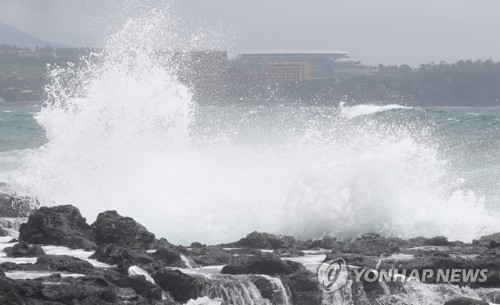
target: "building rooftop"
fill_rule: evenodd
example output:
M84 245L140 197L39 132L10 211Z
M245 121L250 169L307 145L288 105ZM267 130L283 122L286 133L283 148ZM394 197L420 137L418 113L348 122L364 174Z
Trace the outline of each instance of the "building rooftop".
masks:
M349 55L349 52L343 51L335 51L331 50L333 51L282 51L260 52L250 52L240 53L237 55L302 55L342 55L346 56Z

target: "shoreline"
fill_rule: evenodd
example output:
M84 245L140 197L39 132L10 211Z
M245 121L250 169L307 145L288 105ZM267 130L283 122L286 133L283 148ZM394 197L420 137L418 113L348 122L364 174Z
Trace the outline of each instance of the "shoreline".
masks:
M470 243L448 241L446 237L400 239L384 237L371 233L350 241L339 241L332 237L325 237L319 240L300 241L290 236L278 236L261 232L253 232L235 242L218 245L205 245L196 242L187 247L173 245L163 238L157 238L133 218L122 216L115 211L104 211L93 224L88 224L75 206L44 207L24 213L30 214L23 224L18 220L15 225L4 217L0 224L5 229L0 243L2 250L0 258L0 299L9 304L64 304L210 304L380 304L423 304L418 298L431 300L427 304L488 304L500 297L500 233L484 236ZM348 281L340 289L331 292L325 291L323 282L317 271L325 262L343 260L347 267ZM486 279L467 282L463 280L442 282L436 274L442 269L458 269L481 270L486 272ZM370 281L371 276L386 270L404 270L433 271L435 275L416 278L409 274L395 274L387 279ZM19 239L10 240L11 235L19 229ZM458 298L483 299L482 303ZM67 291L67 284L74 288Z

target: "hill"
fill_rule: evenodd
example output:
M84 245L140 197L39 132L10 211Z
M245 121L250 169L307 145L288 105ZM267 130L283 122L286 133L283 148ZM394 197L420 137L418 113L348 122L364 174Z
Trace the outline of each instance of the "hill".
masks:
M20 47L28 47L33 48L36 46L40 46L40 47L48 45L54 47L61 47L61 45L45 41L34 36L14 28L6 24L0 23L0 45L4 44L5 45L14 45Z

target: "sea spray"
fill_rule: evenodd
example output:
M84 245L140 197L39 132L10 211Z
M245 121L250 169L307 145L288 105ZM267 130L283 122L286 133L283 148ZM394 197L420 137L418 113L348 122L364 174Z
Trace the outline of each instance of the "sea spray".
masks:
M345 116L347 109L266 107L262 108L199 108L193 101L190 89L180 82L177 73L179 66L169 55L173 50L164 48L179 35L175 26L169 27L169 18L159 11L127 20L119 32L109 38L106 48L72 67L51 69L47 104L35 117L45 131L48 143L24 157L22 168L10 177L9 183L21 192L38 198L43 205L74 204L92 221L102 210L113 209L124 215L131 216L158 235L176 243L188 244L194 241L209 243L233 241L254 230L294 235L300 238L313 238L328 234L351 237L368 232L407 237L445 235L452 239L468 240L499 229L498 221L488 215L482 200L450 179L439 153L439 144L425 124L415 119L423 115L420 110L395 107L379 109L374 105L365 115ZM185 52L193 45L186 41Z

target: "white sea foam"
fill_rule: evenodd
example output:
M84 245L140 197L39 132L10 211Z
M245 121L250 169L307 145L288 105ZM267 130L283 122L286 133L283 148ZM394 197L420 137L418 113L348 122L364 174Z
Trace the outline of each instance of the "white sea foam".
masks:
M55 273L51 272L37 271L7 271L9 272L5 272L5 276L11 279L17 280L20 279L34 279L43 277L47 277ZM56 272L58 273L63 277L82 277L86 275L80 274L70 273L60 272Z
M176 65L159 55L157 47L178 33L176 27L157 33L169 20L160 12L130 20L112 37L104 51L91 57L78 68L54 69L47 89L48 103L35 117L45 131L48 143L25 157L21 169L7 181L22 193L37 197L43 205L75 204L91 222L102 210L113 209L124 215L131 216L158 235L177 243L189 244L194 241L213 243L234 241L254 230L295 235L300 238L315 238L328 234L350 236L373 231L403 237L444 235L452 239L470 240L500 230L500 222L488 214L482 199L451 179L434 139L418 124L401 125L368 119L360 124L346 118L402 107L398 106L356 106L339 110L323 109L312 119L302 115L299 109L284 109L289 116L280 117L280 108L227 110L231 117L218 116L215 108L211 118L202 115L209 110L196 108L189 90L176 79ZM188 40L184 48L192 47Z
M130 266L128 270L129 277L130 276L135 276L137 275L144 276L146 280L153 284L156 284L155 281L149 273L145 270L137 266Z
M199 298L195 299L197 300L192 299L187 302L186 305L220 305L222 304L222 300L218 299L211 299L207 297L203 297Z
M411 107L404 106L395 104L383 105L363 104L346 107L341 104L341 115L347 119L351 119L359 116L368 115L372 114L391 110L402 109L411 109Z
M42 248L47 255L65 255L75 257L86 261L90 263L95 267L104 268L108 268L112 266L98 261L95 259L88 258L96 252L94 251L88 251L81 249L72 249L62 246L56 246L48 245L46 246L42 246Z

